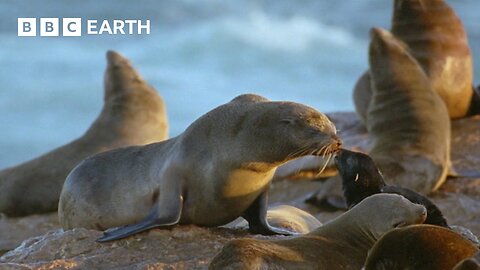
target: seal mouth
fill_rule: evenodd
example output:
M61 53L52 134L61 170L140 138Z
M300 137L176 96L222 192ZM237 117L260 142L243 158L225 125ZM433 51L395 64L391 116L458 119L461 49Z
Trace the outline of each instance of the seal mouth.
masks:
M337 135L333 135L330 143L323 146L317 151L317 156L321 156L325 158L325 162L324 164L319 171L316 176L319 177L323 172L329 164L332 157L341 150L342 142Z
M318 176L324 171L327 166L334 155L336 153L341 149L342 142L338 136L332 135L330 139L327 143L317 143L309 144L291 153L287 157L287 159L292 159L310 155L317 156L325 158L325 162L319 171L317 175Z

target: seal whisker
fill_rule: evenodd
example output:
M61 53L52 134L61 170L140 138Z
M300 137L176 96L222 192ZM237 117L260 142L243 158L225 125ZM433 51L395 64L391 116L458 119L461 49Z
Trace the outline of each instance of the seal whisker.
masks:
M310 146L308 145L306 145L304 146L299 149L295 151L294 151L288 155L287 154L287 159L289 159L294 158L299 156L303 156L306 151L309 150Z
M317 177L321 175L327 166L330 161L331 158L333 154L329 154L323 166L316 176L317 176Z

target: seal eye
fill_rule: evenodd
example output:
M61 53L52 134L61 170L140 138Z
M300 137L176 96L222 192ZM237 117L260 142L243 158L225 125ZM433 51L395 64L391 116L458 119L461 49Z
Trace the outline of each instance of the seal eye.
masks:
M293 119L285 118L287 119L282 119L281 118L280 123L287 124L294 124L295 122L295 120Z
M404 222L398 222L392 225L394 226L392 227L396 228L405 226L407 224Z

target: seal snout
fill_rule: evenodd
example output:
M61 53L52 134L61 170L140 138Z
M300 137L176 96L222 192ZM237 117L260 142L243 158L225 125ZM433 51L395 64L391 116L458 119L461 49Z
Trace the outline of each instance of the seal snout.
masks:
M336 154L340 150L342 145L342 141L338 136L334 134L335 135L331 135L330 143L328 145L328 154Z
M349 151L344 149L344 148L339 147L335 153L334 161L337 166L338 167L348 156Z
M418 219L415 222L415 224L420 224L424 223L427 217L427 210L424 206L420 205L417 206L419 206L417 211L418 215Z

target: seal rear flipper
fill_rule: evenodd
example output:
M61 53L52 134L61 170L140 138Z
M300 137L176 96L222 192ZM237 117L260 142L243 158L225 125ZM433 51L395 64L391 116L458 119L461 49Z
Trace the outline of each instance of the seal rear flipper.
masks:
M266 190L257 197L257 198L241 216L248 221L249 227L249 231L252 233L266 235L278 235L276 234L285 235L297 235L298 233L290 231L283 229L273 227L268 224L267 218L268 196L268 190Z
M145 219L138 223L116 228L109 229L104 232L104 235L96 240L98 242L105 242L124 238L134 234L149 230L150 229L160 227L166 227L174 225L178 223L180 219L182 210L183 200L183 196L178 196L178 204L171 204L166 206L157 203Z

